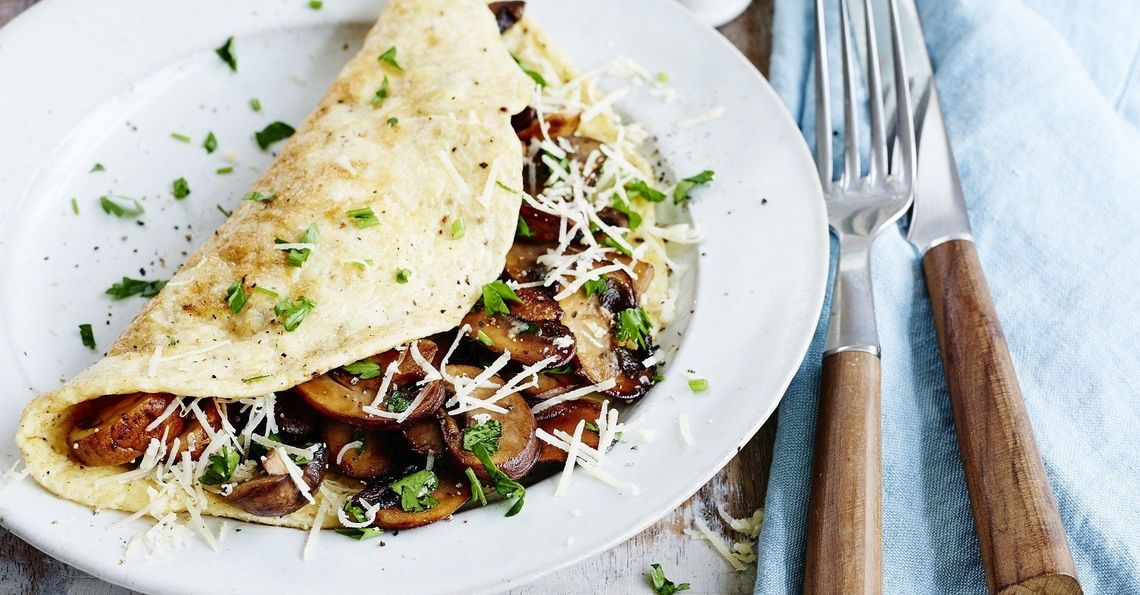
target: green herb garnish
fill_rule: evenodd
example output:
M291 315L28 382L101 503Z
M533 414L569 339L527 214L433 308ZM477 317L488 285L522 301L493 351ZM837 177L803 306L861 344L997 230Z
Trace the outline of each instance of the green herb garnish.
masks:
M339 528L334 531L339 534L361 541L379 536L383 534L383 530L375 527L366 527L364 528ZM319 4L319 0L311 0L310 5L315 3Z
M289 138L295 133L295 129L290 125L280 121L274 121L261 130L255 133L255 139L258 145L262 150L266 150L269 146L276 142Z
M678 585L667 579L660 564L655 563L651 565L651 570L648 576L650 584L654 591L658 595L673 595L677 592L691 589L689 583L682 583Z
M574 370L570 364L567 364L562 366L550 368L543 370L543 374L554 375L561 375L573 373Z
M387 76L385 76L382 81L381 85L371 100L373 107L378 108L382 105L389 95L389 80Z
M250 384L257 381L265 379L270 377L270 375L259 375L255 376L243 378L240 380L244 383Z
M364 430L360 428L355 428L351 437L353 442L357 442L359 443L355 450L357 456L361 455L365 452L367 445L367 435Z
M221 175L229 174L233 172L234 168L231 166L221 167L216 169L216 174Z
M512 301L521 304L521 300L510 287L500 280L497 280L482 286L482 301L485 313L488 317L499 313L506 314L510 313L506 301Z
M690 191L696 186L708 184L713 181L715 174L712 170L705 170L698 174L681 180L676 186L673 193L674 204L678 204L688 199Z
M223 45L215 49L215 51L222 61L226 63L233 72L237 72L237 61L233 51L233 47L234 37L230 36Z
M600 433L600 428L595 421L587 421L585 424L585 429ZM614 434L614 439L620 441L622 437L623 433L619 431Z
M496 179L496 185L506 191L512 193L517 194L521 193L519 191L512 188L506 185L502 182Z
M234 282L227 290L226 301L232 313L237 315L247 303L247 295L240 280Z
M261 101L257 98L252 98L249 102L250 107L253 111L258 112L261 110Z
M355 223L358 228L364 228L379 225L380 221L371 208L366 207L350 210L345 214Z
M100 205L105 213L113 215L120 218L129 218L136 217L144 212L144 208L138 200L130 197L113 196L100 196ZM122 202L128 200L133 203L133 207L127 206Z
M137 295L148 298L157 295L167 282L167 280L157 280L151 281L131 279L123 276L122 281L114 283L105 293L112 296L115 299L123 299Z
M100 163L95 163L93 167L91 169L89 173L96 172L100 172L105 171L105 167Z
M203 147L209 155L217 149L217 139L212 131L207 133L208 134L203 143Z
M480 461L491 478L495 489L501 496L508 499L515 498L517 499L504 516L511 517L521 511L525 498L525 487L510 478L494 465L484 445L480 443L474 445L473 452Z
M626 309L620 312L617 317L616 324L617 337L620 342L637 344L643 348L647 348L649 344L649 337L652 331L652 323L644 309L640 307Z
M602 295L607 289L606 275L603 275L597 278L586 281L582 286L582 288L586 296L590 297L594 295Z
M628 228L631 230L636 230L642 222L642 218L641 214L634 210L630 205L615 194L611 203L614 209L626 215L629 220Z
M688 385L691 391L695 393L699 393L707 391L709 388L709 381L704 378L690 378L688 381Z
M171 133L171 137L178 141L186 143L189 143L193 140L188 136L175 132Z
M394 389L386 396L385 403L387 411L394 413L402 413L410 407L413 399L408 398L408 396L395 389Z
M224 483L230 480L240 461L239 453L234 449L228 446L223 446L218 454L210 455L206 470L199 480L202 484L209 485L216 485Z
M398 268L396 271L395 278L396 282L400 284L405 284L410 280L411 270L406 268Z
M190 189L188 183L185 179L180 177L172 182L172 192L175 199L180 200L186 198L190 193Z
M539 87L545 87L547 83L542 75L536 71L524 65L520 59L512 53L512 57L521 70L536 83Z
M276 193L264 194L257 191L251 191L243 196L242 200L246 201L261 202L270 202L276 197Z
M452 239L462 239L465 235L465 224L462 218L457 218L452 223L450 227L451 235Z
M362 360L343 366L342 370L363 380L374 378L381 376L382 372L380 365L375 362L367 360Z
M667 73L663 71L657 73L655 78L657 82L662 83L666 83L669 81L669 77Z
M216 209L227 218L231 216L233 211L229 211L224 208L219 204L216 204Z
M81 324L78 326L81 339L83 345L93 350L96 349L96 344L93 333L93 329L91 324Z
M487 346L492 346L494 342L484 331L481 330L476 333L476 339L481 343Z
M465 470L465 474L469 481L472 500L479 503L482 506L486 506L487 502L481 483L474 472L472 468L468 467Z
M398 118L394 117L391 117L387 119L387 125L390 127L395 127L398 123Z
M260 286L255 286L253 292L265 295L271 298L275 299L279 297L278 293L274 291Z
M486 422L469 426L464 429L462 436L462 446L464 450L473 451L476 446L482 446L490 454L498 452L503 430L501 422L489 418Z
M666 196L665 194L651 187L645 181L636 179L626 184L625 189L629 197L639 197L650 202L661 202L665 200Z
M389 488L401 496L400 507L407 512L418 512L427 510L439 503L430 494L438 488L438 478L432 470L421 470L393 483Z
M297 267L302 267L311 253L312 248L294 248L287 251L287 262L290 266ZM319 242L320 236L317 226L314 223L309 226L301 237L297 241L298 244L315 244ZM275 243L279 244L287 242L276 238Z
M300 296L294 300L289 300L288 298L277 303L274 308L275 315L282 323L287 332L292 332L298 327L309 312L316 308L316 304L304 296Z
M314 10L320 10L323 6L323 0L310 0L309 7Z
M516 235L525 238L530 238L534 237L534 233L530 229L524 218L520 215L518 219L516 231Z
M72 197L70 200L71 208L75 215L79 215L79 206L76 198Z
M403 71L403 69L397 61L397 50L394 45L380 55L378 59L380 63L386 64L398 71Z

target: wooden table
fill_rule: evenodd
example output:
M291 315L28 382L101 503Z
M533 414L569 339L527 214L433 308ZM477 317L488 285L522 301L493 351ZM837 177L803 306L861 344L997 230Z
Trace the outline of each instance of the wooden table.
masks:
M724 502L730 514L739 517L748 516L763 503L775 431L774 416L727 466L686 503L640 534L613 549L550 575L533 584L511 591L512 595L527 593L559 594L600 593L649 593L645 576L651 563L662 563L671 581L692 583L692 593L752 593L755 571L735 572L705 542L692 540L681 531L691 526L693 515L702 514L714 530L725 530L716 513L716 505ZM4 530L0 528L0 593L35 593L124 594L130 591L113 586L41 553ZM719 29L763 72L767 73L774 0L753 0L751 7L739 18ZM0 26L4 25L38 0L0 0Z

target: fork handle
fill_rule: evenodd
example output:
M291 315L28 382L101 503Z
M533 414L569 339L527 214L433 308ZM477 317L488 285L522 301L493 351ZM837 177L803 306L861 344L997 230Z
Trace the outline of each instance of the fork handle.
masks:
M977 534L989 591L1001 594L1025 593L1078 594L1081 590L1058 510L1035 441L1013 365L974 244L967 240L952 240L931 248L923 257L923 264Z
M825 594L836 593L869 595L882 593L882 529L880 405L881 374L879 357L863 351L842 351L823 358L819 410L817 420L806 543L804 586L804 594Z

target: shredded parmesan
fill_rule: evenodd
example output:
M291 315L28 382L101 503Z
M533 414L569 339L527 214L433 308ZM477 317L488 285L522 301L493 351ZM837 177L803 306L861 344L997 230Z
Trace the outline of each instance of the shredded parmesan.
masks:
M582 444L581 439L585 424L584 420L579 420L571 439L564 467L560 475L555 492L555 496L559 497L564 495L569 486L569 481L576 462L579 448Z
M441 149L437 152L437 156L442 163L449 176L458 189L464 194L471 194L470 189L459 173L447 152Z
M698 515L694 517L694 525L697 527L698 533L688 529L684 531L692 537L707 540L711 545L735 570L740 571L746 570L747 566L733 554L725 540L718 535L712 532L703 519Z
M302 559L306 561L310 560L315 549L325 517L328 511L329 501L322 495L321 500L313 523L309 530L308 535L302 553Z
M363 441L355 440L344 445L338 453L335 460L338 465L342 463L344 455L351 451L351 450L358 449L364 446Z
M561 403L581 398L592 393L608 390L616 385L616 379L611 378L593 385L583 387L544 401L532 407L532 412L536 414L549 408Z
M5 472L0 478L0 495L9 488L24 479L30 474L30 470L26 468L17 470L20 464L20 460L16 460Z
M723 115L725 110L722 106L718 106L689 118L681 121L677 126L681 129L686 129L701 125L715 120L719 118Z
M694 446L695 442L692 433L687 412L681 412L678 417L678 421L680 433L687 446Z

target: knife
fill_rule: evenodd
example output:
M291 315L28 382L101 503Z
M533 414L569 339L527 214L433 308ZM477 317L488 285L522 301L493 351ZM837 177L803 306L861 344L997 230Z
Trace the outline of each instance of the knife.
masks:
M902 34L912 74L912 90L920 99L915 111L919 146L915 198L909 220L907 238L920 252L933 316L988 589L992 593L1026 593L1077 594L1082 592L1059 514L1035 440L1009 352L976 249L924 39L913 0L899 2Z

